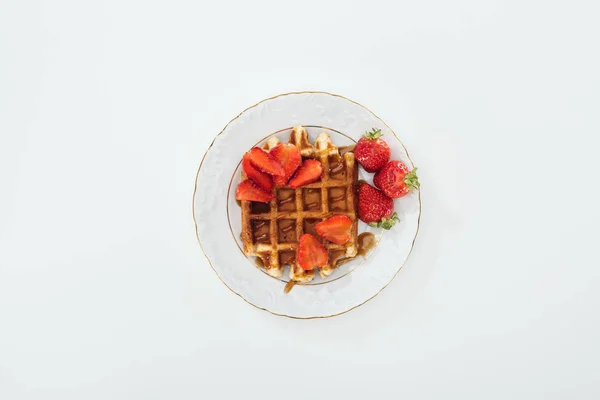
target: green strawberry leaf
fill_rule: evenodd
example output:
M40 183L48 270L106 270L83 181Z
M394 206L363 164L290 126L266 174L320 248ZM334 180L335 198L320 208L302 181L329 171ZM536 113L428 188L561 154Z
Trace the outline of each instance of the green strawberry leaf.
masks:
M368 224L369 226L373 227L387 229L385 230L390 230L396 223L400 221L398 217L396 212L395 212L389 217L391 218L387 218L383 217L380 222L372 222Z
M381 129L372 128L372 131L366 131L364 135L364 137L372 140L375 140L379 138L384 135L381 133Z
M409 189L411 190L420 188L420 185L417 174L416 175L417 168L414 168L414 169L407 174L406 174L404 178L404 182Z

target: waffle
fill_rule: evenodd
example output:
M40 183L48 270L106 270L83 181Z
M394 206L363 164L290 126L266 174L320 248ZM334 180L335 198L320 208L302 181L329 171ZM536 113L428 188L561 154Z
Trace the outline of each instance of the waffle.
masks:
M320 160L324 168L324 176L320 181L294 189L287 187L275 188L276 198L268 203L242 201L242 239L245 256L255 256L260 258L267 273L275 277L283 276L285 264L290 266L289 279L298 282L307 282L313 279L316 270L308 271L304 270L295 263L299 237L305 233L310 233L323 243L328 252L329 263L318 270L323 279L332 273L339 259L355 257L357 253L357 215L356 211L357 197L355 189L358 177L358 167L352 152L348 152L341 156L337 147L333 145L328 134L324 132L318 135L314 146L309 142L306 130L301 125L293 128L289 141L299 149L303 159L312 158ZM320 238L315 231L315 224L335 214L347 215L352 222L351 238L345 245L339 245ZM262 149L268 151L281 142L274 136L266 142ZM246 178L242 172L242 180Z

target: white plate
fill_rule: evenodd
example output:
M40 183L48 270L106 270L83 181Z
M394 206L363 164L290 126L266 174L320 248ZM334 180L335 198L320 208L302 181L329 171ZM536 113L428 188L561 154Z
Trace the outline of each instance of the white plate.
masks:
M367 131L374 127L382 130L384 137L391 149L392 159L402 160L410 169L414 166L405 148L395 134L384 122L363 106L344 97L323 92L295 92L269 98L247 109L231 121L216 137L203 158L198 171L193 201L193 213L198 241L211 266L228 288L254 306L277 315L295 318L321 318L339 315L363 304L375 296L388 285L401 268L410 254L418 231L421 205L419 192L395 200L395 208L401 221L389 231L371 228L360 221L359 232L372 231L379 239L379 243L366 259L358 259L343 265L324 281L317 274L313 282L295 286L287 295L283 289L288 280L286 272L279 280L268 275L243 254L240 238L241 224L241 212L235 201L235 188L240 178L240 164L243 154L254 145L260 145L274 135L287 142L291 128L296 125L306 126L312 144L316 135L324 130L331 136L333 143L339 147L355 142ZM371 183L373 176L360 168L359 178Z

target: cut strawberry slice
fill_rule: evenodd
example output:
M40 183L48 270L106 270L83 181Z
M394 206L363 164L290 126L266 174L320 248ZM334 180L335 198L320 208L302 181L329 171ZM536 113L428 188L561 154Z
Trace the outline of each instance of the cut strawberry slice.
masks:
M298 265L305 270L311 270L317 267L325 266L328 262L328 255L327 251L319 241L313 236L309 234L304 234L300 237L298 246L297 259Z
M273 180L270 175L261 171L254 166L251 162L249 153L245 153L242 162L242 167L245 174L256 183L264 189L268 191L272 190L274 185Z
M308 159L303 162L297 170L295 174L292 179L288 182L288 186L292 188L297 188L314 182L322 178L323 170L322 163L316 160Z
M250 159L253 165L263 172L276 176L284 176L285 172L283 166L271 155L260 148L255 147L250 150Z
M269 154L270 154L284 167L285 175L281 176L275 176L274 179L276 185L280 187L285 186L301 163L301 156L300 152L296 146L290 143L283 144L279 144L270 150Z
M263 189L257 184L251 180L248 179L243 181L237 186L236 191L236 199L241 200L261 202L267 202L273 199L275 196L271 193Z
M316 224L315 228L318 235L327 240L337 244L343 244L347 243L351 235L352 222L346 215L334 215L326 220Z

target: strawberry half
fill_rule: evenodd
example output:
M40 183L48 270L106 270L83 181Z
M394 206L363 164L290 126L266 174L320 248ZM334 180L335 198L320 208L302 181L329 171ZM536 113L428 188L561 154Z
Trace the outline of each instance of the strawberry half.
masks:
M303 162L297 170L295 174L292 178L288 183L289 188L297 188L314 182L322 178L323 172L323 168L321 162L316 160L308 159Z
M356 159L363 167L368 172L376 172L386 165L390 158L391 151L387 143L380 138L382 134L380 129L372 128L372 132L366 132L362 138L361 137L355 146L354 151Z
M250 150L250 159L253 165L260 170L271 175L277 176L281 176L286 175L283 166L271 155L259 147L255 147Z
M318 223L315 225L315 229L318 235L331 242L338 244L343 244L347 243L351 236L352 221L346 215L334 215L326 220Z
M315 268L325 266L328 262L328 255L327 251L319 241L315 237L310 234L303 234L299 240L297 255L297 262L300 267L305 270L312 270Z
M375 174L373 182L384 193L389 197L394 198L398 198L404 196L416 188L418 189L420 186L416 172L418 168L414 168L411 172L405 164L397 160L393 160Z
M236 199L241 200L261 202L267 202L273 199L275 196L271 193L263 189L257 184L253 181L249 179L243 181L237 186L236 191Z
M250 153L246 152L242 160L242 168L247 177L251 179L265 190L270 191L272 190L274 185L273 180L270 175L261 171L255 167L251 162L250 157Z
M274 181L276 185L280 187L285 186L294 173L300 165L302 161L300 152L296 146L290 143L286 143L284 144L279 144L270 150L269 154L270 154L284 167L285 175L281 176L274 176Z
M399 220L394 212L394 207L393 200L376 188L366 183L364 183L359 186L358 193L358 210L359 218L364 222L374 227L380 227L385 229L389 229Z

